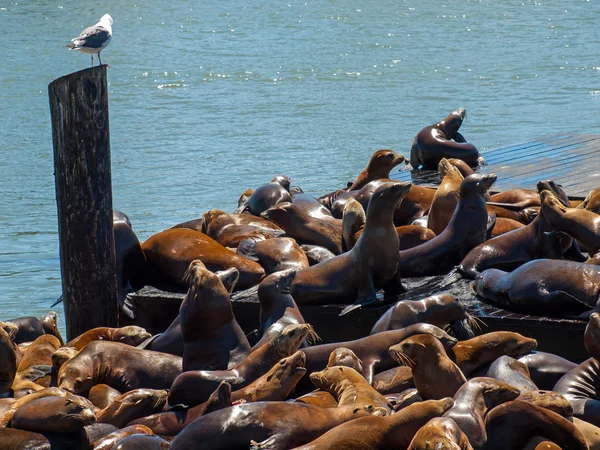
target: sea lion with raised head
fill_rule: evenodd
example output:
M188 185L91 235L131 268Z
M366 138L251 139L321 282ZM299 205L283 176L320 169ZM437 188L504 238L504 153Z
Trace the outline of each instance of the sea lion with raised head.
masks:
M291 179L286 176L275 177L270 183L257 187L247 200L247 208L251 214L258 216L264 211L279 203L288 202L293 201L289 192Z
M179 317L184 346L183 351L183 370L221 370L226 369L242 361L250 352L250 346L243 331L235 319L228 292L219 276L208 270L200 260L192 261L184 278L189 282L189 289L180 307ZM233 267L229 275L235 280L240 273Z
M368 183L375 180L388 178L392 169L404 161L404 156L398 154L390 150L382 149L383 150L378 150L372 155L366 168L360 173L356 179L348 189L350 191L358 190Z
M459 189L464 178L458 168L449 163L448 159L442 158L438 165L438 171L439 175L442 180L436 192L428 214L427 228L431 229L436 235L440 234L445 229L453 215L459 200Z
M52 311L45 315L40 318L40 322L46 334L50 334L55 336L59 341L60 345L62 346L64 345L64 341L58 329L58 316L56 312Z
M480 155L475 146L467 142L465 139L458 131L466 115L466 108L460 108L450 113L444 120L424 128L415 136L411 147L410 160L406 160L408 170L418 169L421 165L424 169L435 169L442 158L455 158L463 161L472 166L485 164L485 160Z
M292 295L298 305L309 304L354 303L342 311L342 315L365 304L369 304L377 301L377 290L388 286L395 274L398 262L398 238L393 221L393 210L410 188L410 182L385 183L375 191L369 203L366 222L362 235L352 250L322 263L297 272L293 285ZM401 285L392 287L399 289ZM378 256L373 258L373 253Z

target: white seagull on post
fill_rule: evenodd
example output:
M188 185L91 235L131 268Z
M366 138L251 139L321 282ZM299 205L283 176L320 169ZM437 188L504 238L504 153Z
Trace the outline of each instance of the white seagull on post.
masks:
M97 54L100 65L102 65L100 57L100 52L110 43L112 35L112 28L113 18L108 14L104 14L96 25L84 29L79 36L71 40L72 43L65 46L73 50L78 50L84 53L91 54L92 68L93 66L93 54Z

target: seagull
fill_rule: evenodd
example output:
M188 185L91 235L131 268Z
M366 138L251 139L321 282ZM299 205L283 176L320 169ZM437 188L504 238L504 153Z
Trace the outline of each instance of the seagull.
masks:
M100 57L100 52L110 43L112 35L112 28L113 18L108 14L106 14L101 17L100 21L96 24L83 30L79 36L71 40L72 43L65 45L72 50L78 50L84 53L91 54L91 62L93 68L93 53L98 55L99 64L102 65Z

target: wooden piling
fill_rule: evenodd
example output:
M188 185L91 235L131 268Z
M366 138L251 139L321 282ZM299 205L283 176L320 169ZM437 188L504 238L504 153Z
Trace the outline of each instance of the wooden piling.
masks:
M60 251L60 261L67 337L68 341L92 328L100 326L117 327L117 283L113 227L107 79L106 64L76 72L55 80L48 85L53 138L55 179Z

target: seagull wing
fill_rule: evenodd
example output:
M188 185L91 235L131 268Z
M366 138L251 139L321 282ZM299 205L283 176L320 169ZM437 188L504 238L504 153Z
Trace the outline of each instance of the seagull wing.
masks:
M76 38L72 39L72 42L79 47L97 48L101 48L106 41L111 37L111 33L105 28L97 25L95 26L89 27L83 30L81 34Z

